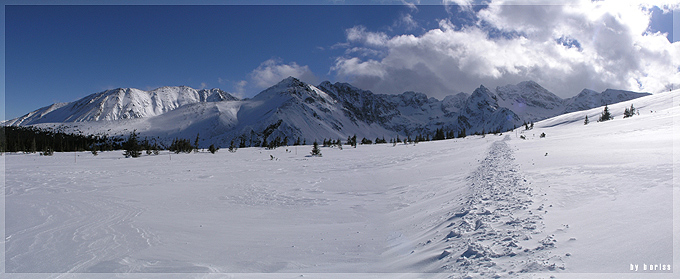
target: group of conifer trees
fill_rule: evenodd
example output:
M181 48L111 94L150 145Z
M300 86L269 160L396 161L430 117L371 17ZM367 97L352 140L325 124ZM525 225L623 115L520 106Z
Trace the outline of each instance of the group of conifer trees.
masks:
M163 145L158 144L155 139L151 140L151 141L146 138L140 141L138 136L135 130L129 136L127 140L123 142L122 147L124 151L123 155L127 158L131 157L135 158L140 156L144 149L147 155L158 155L161 149L165 149ZM97 154L93 152L93 154Z
M61 132L52 130L33 127L9 126L4 126L0 128L0 152L17 152L34 153L39 152L44 155L50 155L54 152L93 151L100 151L121 150L123 138L115 137L88 135L89 136Z
M100 151L123 150L124 157L139 157L145 150L147 155L158 154L160 150L168 150L175 153L186 153L199 152L199 135L197 134L194 141L182 138L176 138L168 145L158 142L156 138L140 138L136 131L131 132L127 138L121 137L109 137L105 135L97 136L92 135L88 136L60 132L32 127L7 126L9 127L2 127L0 141L0 152L41 152L50 156L53 152L90 151L95 155ZM419 134L413 138L409 136L405 138L398 136L389 140L391 144L404 143L416 143L424 141L432 141L466 137L465 129L456 132L442 128L438 128L432 133ZM266 136L260 138L263 140L252 140L248 142L246 136L241 136L232 140L229 145L229 152L236 152L237 148L252 147L261 147L272 149L283 146L289 146L290 142L287 136L282 138L278 136L270 140ZM345 144L355 148L359 144L365 145L374 144L385 144L389 142L383 137L378 137L373 140L364 137L359 141L356 134L346 138ZM323 139L323 146L327 147L332 146L342 148L344 142L339 138L335 140L329 139ZM297 137L292 146L307 145L307 140ZM213 144L207 149L213 154L220 149ZM273 131L269 131L266 135L271 135ZM259 137L251 135L251 139Z
M609 109L607 105L605 105L604 109L599 118L597 122L602 122L614 119L614 118ZM635 114L639 115L639 111L631 104L630 108L625 108L623 116L623 118L628 118L634 116ZM587 114L584 121L584 125L586 125L590 123L590 119L589 121Z

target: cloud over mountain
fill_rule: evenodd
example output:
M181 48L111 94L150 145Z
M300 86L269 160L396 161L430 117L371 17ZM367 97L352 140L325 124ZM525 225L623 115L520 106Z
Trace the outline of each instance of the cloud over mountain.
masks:
M361 48L363 52L347 51L344 56L337 58L331 69L341 80L345 79L360 87L380 93L395 93L411 90L425 92L440 97L462 91L471 91L481 84L497 86L530 79L536 81L563 98L585 87L601 90L612 87L638 91L661 92L680 85L680 42L670 43L663 33L650 31L651 4L666 8L673 8L671 3L637 3L614 1L584 1L576 0L558 5L511 5L503 1L493 1L476 12L468 8L460 8L461 12L472 13L476 21L472 24L455 23L448 19L439 20L438 27L417 35L409 34L391 35L357 26L347 29L346 36L348 50ZM363 55L371 50L378 55Z
M275 84L285 78L290 76L295 77L307 82L315 83L319 81L314 74L310 71L309 67L305 65L304 66L298 65L295 61L288 64L284 64L281 58L272 58L263 62L249 74L253 82L257 87L266 88Z

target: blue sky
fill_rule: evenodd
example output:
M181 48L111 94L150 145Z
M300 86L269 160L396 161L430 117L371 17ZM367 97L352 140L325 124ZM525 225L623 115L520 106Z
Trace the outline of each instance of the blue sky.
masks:
M680 84L680 43L673 43L673 5L622 5L595 3L573 0L579 5L494 5L467 5L468 0L444 1L381 1L371 5L355 5L350 1L288 1L293 4L320 3L325 5L268 5L273 2L259 1L260 5L242 5L236 1L199 2L212 5L176 5L187 1L166 2L162 5L68 5L5 5L4 14L5 92L5 119L15 118L35 109L57 102L73 101L90 94L117 87L130 87L148 90L163 86L185 85L196 88L219 88L241 97L251 97L290 74L315 85L324 80L349 82L361 88L388 94L417 91L439 98L459 92L470 92L481 84L491 87L532 79L563 98L574 95L584 88L599 90L618 88L655 93ZM578 26L572 25L575 20L586 20ZM62 4L81 4L65 0ZM109 0L109 4L124 3Z

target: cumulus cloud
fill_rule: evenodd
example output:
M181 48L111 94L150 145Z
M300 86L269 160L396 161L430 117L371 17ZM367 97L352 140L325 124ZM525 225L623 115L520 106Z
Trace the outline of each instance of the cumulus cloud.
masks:
M493 87L532 79L562 97L574 96L584 87L600 91L609 88L623 89L656 93L680 86L680 43L671 44L663 34L649 32L651 14L649 2L603 1L572 0L561 5L508 5L506 1L493 1L477 13L477 24L457 26L447 19L439 21L439 28L430 30L421 35L403 35L389 36L380 32L372 32L361 26L356 26L347 30L347 49L362 49L362 54L372 50L383 55L368 57L348 50L343 57L337 58L331 70L339 78L353 82L357 86L381 93L400 93L407 90L419 91L440 97L462 91L470 92L481 84ZM678 8L676 4L663 0L657 4L663 9ZM468 4L472 1L445 1L445 3Z
M266 88L273 85L290 76L294 77L306 82L314 84L318 82L318 78L312 73L307 65L301 66L294 62L284 65L282 59L276 58L267 60L262 63L255 69L249 75L254 85L259 88Z

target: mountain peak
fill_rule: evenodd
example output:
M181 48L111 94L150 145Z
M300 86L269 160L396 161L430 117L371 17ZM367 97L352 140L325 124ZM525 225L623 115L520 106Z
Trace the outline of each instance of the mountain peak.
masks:
M538 87L543 88L538 83L532 80L526 80L528 81L523 81L517 84L517 86L526 87Z
M651 94L647 93L640 93L622 90L608 89L600 93L589 89L584 89L577 95L564 101L568 104L564 112L567 113L606 105L630 100Z
M595 95L599 94L599 93L595 91L590 89L585 88L576 96L582 96Z
M483 85L480 85L480 87L474 90L472 94L472 95L481 96L479 95L483 96L485 95L491 97L495 95L488 89L488 88Z
M304 86L304 82L303 82L296 78L291 76L289 76L281 81L274 86L279 87L283 87L281 86L289 87L293 87Z
M119 88L107 90L89 95L78 100L54 107L54 105L41 108L20 118L14 119L10 125L29 125L43 123L84 122L91 121L109 121L157 116L186 105L209 102L234 101L238 99L219 89L207 90L198 90L185 86L171 87L167 86L148 91L131 88Z

